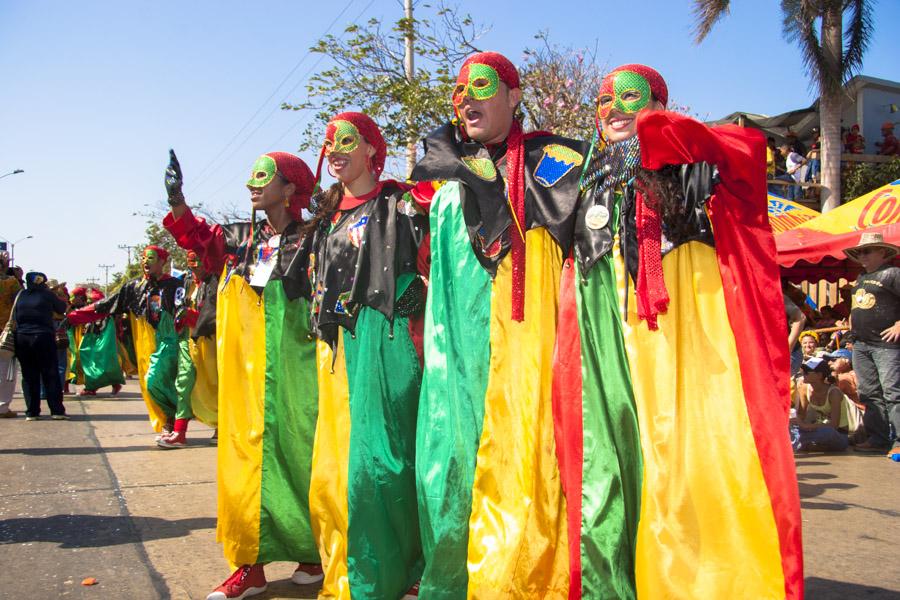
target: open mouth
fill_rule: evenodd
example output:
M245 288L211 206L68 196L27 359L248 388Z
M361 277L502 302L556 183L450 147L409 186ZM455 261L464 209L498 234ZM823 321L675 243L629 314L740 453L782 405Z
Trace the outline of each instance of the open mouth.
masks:
M350 160L345 156L335 155L331 155L328 160L330 164L334 171L339 171L345 168L349 164Z
M463 115L468 125L469 124L478 124L483 116L481 112L471 108L466 108Z
M620 117L616 117L609 120L609 126L612 130L617 131L622 131L627 129L633 121L633 118Z

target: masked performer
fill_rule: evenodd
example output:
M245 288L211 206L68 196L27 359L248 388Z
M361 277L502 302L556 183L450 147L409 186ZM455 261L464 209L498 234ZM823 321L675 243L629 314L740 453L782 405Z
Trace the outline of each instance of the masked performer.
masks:
M112 386L112 395L117 395L125 382L118 352L115 317L102 319L78 327L83 327L77 349L78 362L84 384L79 396L95 396L98 389L107 386ZM92 289L86 292L90 303L100 302L105 296L100 290Z
M377 124L364 114L351 112L336 115L327 126L322 155L338 182L322 195L311 229L315 231L314 251L308 263L314 292L312 316L318 337L319 411L310 499L312 519L325 574L321 598L399 598L417 581L423 569L417 514L414 464L416 416L421 377L420 363L410 330L425 301L425 285L417 273L417 255L427 228L427 218L416 211L408 186L394 181L379 181L387 149Z
M603 138L581 182L582 194L575 229L575 261L563 272L554 399L562 477L568 503L571 597L802 598L799 500L788 436L789 378L784 315L774 243L767 219L764 139L756 131L730 126L711 128L686 117L664 112L668 89L657 71L642 65L624 65L606 76L599 91L597 121Z
M217 427L218 401L218 378L215 335L216 331L216 303L218 283L218 276L206 271L196 251L189 250L186 257L189 270L185 280L185 303L190 331L190 337L181 348L182 352L187 352L187 359L193 367L193 384L191 394L191 407L195 418L212 427ZM214 434L211 443L217 443L217 434Z
M428 598L496 597L565 598L568 589L565 508L555 451L550 400L559 275L570 240L578 178L585 150L581 143L547 134L525 135L514 113L521 97L518 73L508 59L491 51L470 56L461 68L454 93L455 121L436 130L425 141L426 154L412 173L416 181L449 180L435 194L430 208L431 268L425 326L425 369L418 417L416 468L423 547L427 561L420 588Z
M185 393L177 383L179 371L186 365L179 366L179 337L186 333L182 324L176 317L184 294L181 280L172 277L165 271L169 255L163 247L149 244L144 250L141 259L144 276L128 282L114 294L69 314L69 322L74 325L96 322L111 315L128 314L134 335L142 393L154 431L163 431L156 443L162 447L171 442L174 447L183 447L188 423L191 417L189 390Z
M195 251L207 273L222 273L216 315L219 404L218 499L217 539L223 544L225 556L236 571L207 597L211 600L244 597L264 592L267 586L263 565L271 561L296 561L300 563L291 580L301 585L322 579L319 557L310 524L309 501L313 443L317 414L316 350L310 324L307 266L310 239L303 235L301 210L307 207L315 179L304 161L283 151L264 154L254 164L247 184L253 209L252 221L213 226L192 214L182 195L182 173L175 154L171 151L166 183L171 211L162 222L181 247ZM267 219L256 222L255 210L264 210ZM289 264L296 270L297 276L287 273Z

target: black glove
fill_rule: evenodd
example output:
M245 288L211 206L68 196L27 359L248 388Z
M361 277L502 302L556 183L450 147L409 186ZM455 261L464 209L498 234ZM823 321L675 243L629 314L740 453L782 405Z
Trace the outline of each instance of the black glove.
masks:
M182 190L183 181L181 169L179 162L175 154L174 150L170 149L169 153L170 157L170 162L166 169L165 184L168 196L168 201L169 205L175 207L185 203L185 199Z

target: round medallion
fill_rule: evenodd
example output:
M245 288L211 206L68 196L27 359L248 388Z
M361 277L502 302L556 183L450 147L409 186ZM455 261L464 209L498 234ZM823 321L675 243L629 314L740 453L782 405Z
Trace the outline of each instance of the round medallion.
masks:
M280 244L281 238L280 234L275 234L267 240L267 246L271 248L279 248Z
M609 221L609 211L605 206L599 205L595 205L586 211L585 219L585 223L588 228L595 230L603 228Z

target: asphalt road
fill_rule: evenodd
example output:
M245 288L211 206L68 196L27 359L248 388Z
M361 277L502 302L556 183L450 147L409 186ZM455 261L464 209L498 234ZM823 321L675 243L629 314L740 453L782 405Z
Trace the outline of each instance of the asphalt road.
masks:
M208 443L212 430L192 422L187 449L168 451L156 449L135 380L131 380L116 399L101 395L86 401L67 396L66 407L73 420L25 422L23 418L0 421L0 598L172 599L202 599L231 572L215 540L215 448ZM839 455L807 454L797 458L803 513L807 598L829 600L900 599L900 571L896 559L896 545L900 531L900 465L879 456L862 456L850 452ZM288 581L295 565L280 562L266 567L270 590L259 598L316 598L316 586L297 587ZM25 409L20 395L14 400L13 409ZM83 579L95 577L97 585L82 586Z

